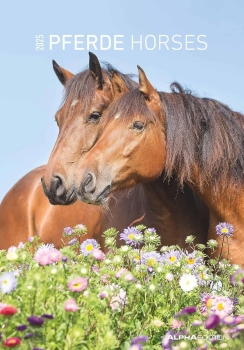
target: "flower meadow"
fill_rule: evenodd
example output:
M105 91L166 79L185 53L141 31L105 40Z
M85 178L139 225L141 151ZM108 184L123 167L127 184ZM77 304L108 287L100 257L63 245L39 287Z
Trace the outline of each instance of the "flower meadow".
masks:
M87 229L82 224L65 228L63 234L63 247L58 250L51 244L41 244L37 237L30 237L27 243L20 242L18 247L11 247L6 251L0 251L0 349L11 348L28 350L89 349L105 350L114 349L122 350L183 349L243 349L244 337L244 271L237 265L232 265L228 244L234 234L234 229L230 224L220 223L216 228L216 234L222 239L221 252L216 258L212 257L219 242L212 240L208 241L206 245L199 244L195 245L193 236L187 236L186 241L188 248L183 250L176 246L161 246L160 238L154 228L147 228L141 225L127 228L121 233L112 228L104 232L105 253L95 239L86 239L80 244L80 237L86 235ZM223 252L228 252L228 261L222 258ZM206 248L210 254L206 255Z

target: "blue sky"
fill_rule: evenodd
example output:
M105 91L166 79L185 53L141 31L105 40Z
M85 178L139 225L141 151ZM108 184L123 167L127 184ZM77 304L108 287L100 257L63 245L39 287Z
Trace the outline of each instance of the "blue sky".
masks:
M0 43L1 76L0 93L1 119L0 156L1 165L0 180L0 200L19 178L32 169L47 162L58 132L54 119L54 115L61 101L62 87L52 70L51 60L54 59L62 66L73 72L81 71L88 63L88 51L76 51L70 44L64 51L59 44L49 50L49 35L108 35L112 36L117 34L124 35L124 51L106 50L94 51L100 60L108 61L124 73L137 73L136 65L139 64L146 72L153 85L160 90L168 91L170 83L176 80L194 90L201 96L208 96L222 101L235 110L244 112L243 84L244 74L244 2L240 0L207 0L203 1L185 0L156 0L152 1L138 0L69 1L57 0L40 2L23 0L19 2L9 0L1 4ZM160 35L182 35L181 41L184 42L185 35L199 35L204 33L208 46L206 50L149 50L131 50L130 44L131 34L135 37L153 35L156 39ZM35 51L35 37L38 33L44 35L44 51Z

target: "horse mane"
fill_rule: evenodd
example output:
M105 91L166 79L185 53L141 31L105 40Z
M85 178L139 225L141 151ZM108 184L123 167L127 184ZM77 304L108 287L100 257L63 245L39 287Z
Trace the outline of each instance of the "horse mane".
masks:
M96 83L93 77L90 72L89 67L86 67L84 70L78 73L71 79L67 83L65 87L64 94L62 101L62 106L67 101L77 100L81 99L86 103L83 107L84 111L88 109L91 101L95 94L96 88ZM133 74L124 74L113 67L110 63L106 62L101 62L102 72L109 78L110 82L114 71L120 76L128 89L130 90L137 87L138 85L132 78L137 76Z
M176 173L181 186L184 182L193 183L193 176L197 165L199 175L200 187L206 184L212 185L217 194L220 186L230 187L232 191L240 185L244 185L244 115L240 113L232 111L228 106L216 100L208 98L200 98L196 96L189 90L184 90L179 83L175 82L170 85L171 93L160 92L159 95L165 109L166 121L166 146L167 150L165 170L167 178Z

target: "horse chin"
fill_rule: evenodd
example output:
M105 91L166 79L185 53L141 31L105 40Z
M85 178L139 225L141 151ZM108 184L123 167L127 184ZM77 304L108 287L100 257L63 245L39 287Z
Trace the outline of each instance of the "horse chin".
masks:
M111 185L107 185L101 192L97 194L96 192L92 193L88 193L84 192L81 194L82 193L77 193L78 199L85 203L100 206L105 205L108 199L109 195L111 191Z
M70 205L76 202L77 200L77 196L75 191L73 190L69 195L65 197L61 197L61 198L56 196L52 196L52 195L47 196L49 200L50 204L55 205L66 205L64 206Z

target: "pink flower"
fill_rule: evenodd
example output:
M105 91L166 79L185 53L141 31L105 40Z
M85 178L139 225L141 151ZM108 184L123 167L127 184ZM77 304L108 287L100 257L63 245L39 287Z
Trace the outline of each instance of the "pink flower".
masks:
M211 311L220 317L224 317L231 314L233 311L233 307L234 309L233 303L231 299L225 296L216 296L212 304Z
M166 276L166 280L170 282L173 280L174 276L173 274L169 273L167 273Z
M0 303L0 313L2 309L8 306L8 305L4 303Z
M133 276L131 273L127 273L124 277L126 281L132 281L134 277Z
M200 310L203 315L204 315L209 312L213 304L213 302L215 298L215 296L213 296L207 293L203 293L201 296L201 300L202 304L200 307Z
M59 261L60 259L61 261L62 256L61 252L58 250L54 248L55 249L50 250L49 252L52 262L54 262L54 263Z
M20 250L24 248L24 243L22 242L20 242L18 246L18 250L19 248Z
M173 329L177 329L181 327L182 325L183 324L179 321L175 319L173 319L170 323L171 328Z
M124 268L122 268L116 273L115 277L116 275L116 278L120 278L123 274L127 272L128 271Z
M34 257L34 258L40 265L44 266L52 263L51 257L50 255L50 251L51 250L47 249L42 248L44 249L39 249L36 253Z
M61 252L56 249L55 249L53 245L44 245L40 247L35 254L34 259L41 265L46 265L57 262L62 258L62 256Z
M18 247L12 246L9 248L8 249L8 253L16 252L17 248Z
M106 291L102 291L99 295L100 298L104 299L108 297L108 292Z
M110 306L112 310L112 311L116 311L116 310L120 311L122 306L123 309L124 307L127 302L126 291L125 291L121 288L118 295L112 297L110 301Z
M104 274L106 275L101 276L101 280L102 284L107 284L108 282L108 275Z
M87 288L88 282L89 281L85 278L81 277L77 277L77 278L69 282L68 285L69 290L70 290L74 292L80 292Z
M93 257L97 260L103 260L105 256L105 254L99 249L95 249L93 252Z
M78 310L78 306L76 302L73 298L70 299L65 301L64 308L67 311L76 312Z

